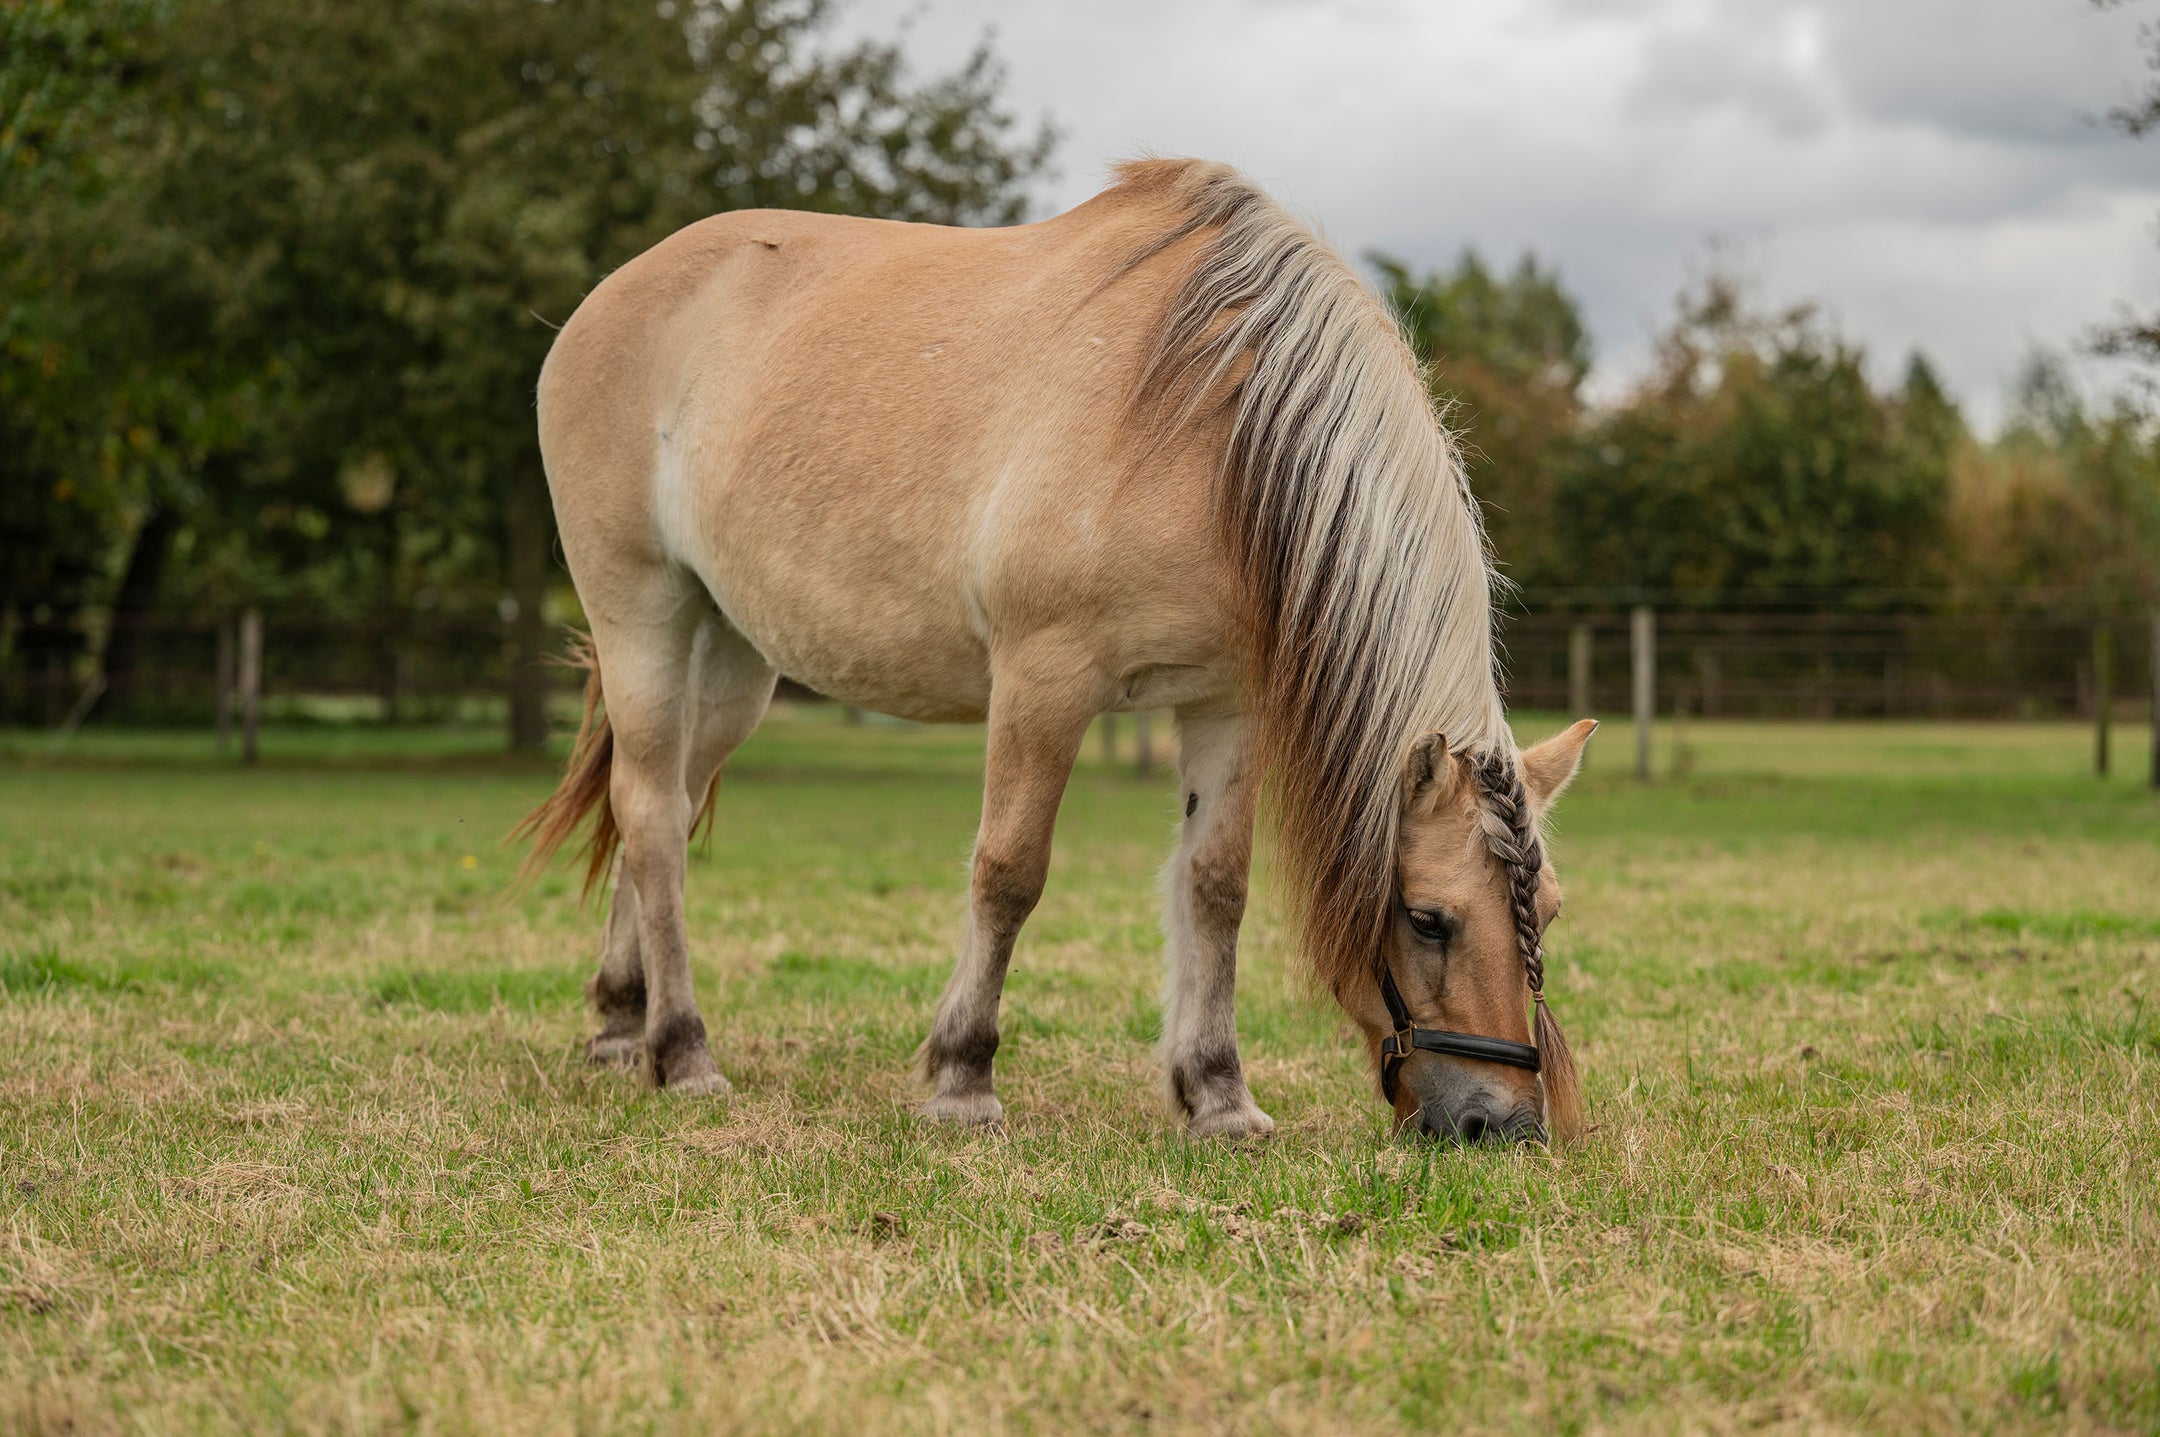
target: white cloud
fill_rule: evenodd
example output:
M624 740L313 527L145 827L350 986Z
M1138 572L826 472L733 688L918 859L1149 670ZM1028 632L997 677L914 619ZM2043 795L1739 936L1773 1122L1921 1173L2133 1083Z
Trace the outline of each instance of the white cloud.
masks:
M1444 262L1469 243L1504 259L1529 246L1554 262L1583 303L1599 347L1602 391L1625 384L1683 279L1712 236L1738 242L1773 299L1815 298L1892 374L1911 348L1925 348L1983 423L1999 410L2004 382L2032 344L2067 345L2122 303L2160 304L2160 140L2139 146L2080 118L2131 98L2142 78L2135 5L2102 13L2081 0L1346 0L858 0L843 21L850 30L888 35L905 25L909 50L928 68L950 66L989 27L1011 70L1010 99L1023 114L1050 113L1067 136L1041 208L1060 209L1091 195L1114 159L1143 151L1198 154L1236 162L1314 219L1349 253L1380 247L1419 263Z

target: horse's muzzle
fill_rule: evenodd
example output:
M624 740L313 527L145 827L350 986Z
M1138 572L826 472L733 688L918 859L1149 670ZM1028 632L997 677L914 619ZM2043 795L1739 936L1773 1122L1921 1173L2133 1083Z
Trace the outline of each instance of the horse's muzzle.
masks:
M1484 1104L1473 1105L1460 1112L1451 1113L1430 1103L1421 1106L1414 1122L1405 1125L1406 1130L1427 1138L1454 1145L1508 1147L1524 1143L1545 1144L1548 1133L1535 1108L1517 1107L1503 1114Z

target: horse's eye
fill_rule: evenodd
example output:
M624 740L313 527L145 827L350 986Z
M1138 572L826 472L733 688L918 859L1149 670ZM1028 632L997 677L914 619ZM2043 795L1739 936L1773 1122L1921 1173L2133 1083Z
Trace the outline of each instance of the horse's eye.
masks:
M1414 932L1421 938L1431 942L1445 942L1450 935L1454 925L1447 914L1432 910L1407 909L1407 915Z

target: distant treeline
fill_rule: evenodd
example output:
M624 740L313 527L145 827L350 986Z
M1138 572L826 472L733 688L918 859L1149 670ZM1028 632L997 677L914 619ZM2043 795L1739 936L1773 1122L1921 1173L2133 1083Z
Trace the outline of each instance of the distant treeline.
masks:
M1872 386L1861 349L1837 336L1811 308L1755 313L1733 281L1714 275L1682 298L1644 378L1618 403L1592 407L1581 394L1591 357L1579 310L1554 273L1528 258L1499 274L1471 252L1451 269L1420 275L1383 256L1373 260L1457 431L1501 561L1531 607L1607 608L1628 604L1785 611L2014 610L2099 616L2135 614L2160 599L2160 425L2128 394L2097 407L2081 399L2058 359L2036 354L2019 380L2003 431L1991 441L1975 436L1922 354L1910 355L1894 388Z
M498 631L514 741L544 736L542 655L569 609L533 436L531 386L552 332L597 278L678 226L715 210L772 204L965 224L1019 219L1052 137L1010 115L987 48L951 75L913 80L890 45L836 41L823 0L162 0L14 0L0 18L0 722L50 716L54 693L104 676L98 716L145 712L146 644L257 605L308 630L372 634L392 693L405 634ZM1505 569L1532 606L1608 609L1646 597L1671 606L1896 611L2007 606L2117 614L2154 602L2160 539L2160 442L2149 414L2128 402L2091 407L2045 361L2034 364L2000 437L1976 439L1921 357L1887 391L1872 386L1862 355L1806 310L1760 315L1716 279L1686 296L1646 378L1618 404L1588 404L1589 339L1559 276L1529 259L1502 273L1470 255L1438 274L1373 260L1459 432Z

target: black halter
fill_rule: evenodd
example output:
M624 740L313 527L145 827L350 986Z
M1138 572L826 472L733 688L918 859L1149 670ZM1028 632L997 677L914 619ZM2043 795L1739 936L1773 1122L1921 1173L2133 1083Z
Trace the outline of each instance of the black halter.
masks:
M1385 1098L1393 1103L1399 1068L1413 1050L1452 1055L1513 1066L1536 1072L1541 1068L1539 1050L1532 1045L1478 1035L1417 1027L1388 967L1382 962L1379 987L1395 1029L1381 1044L1381 1079Z

